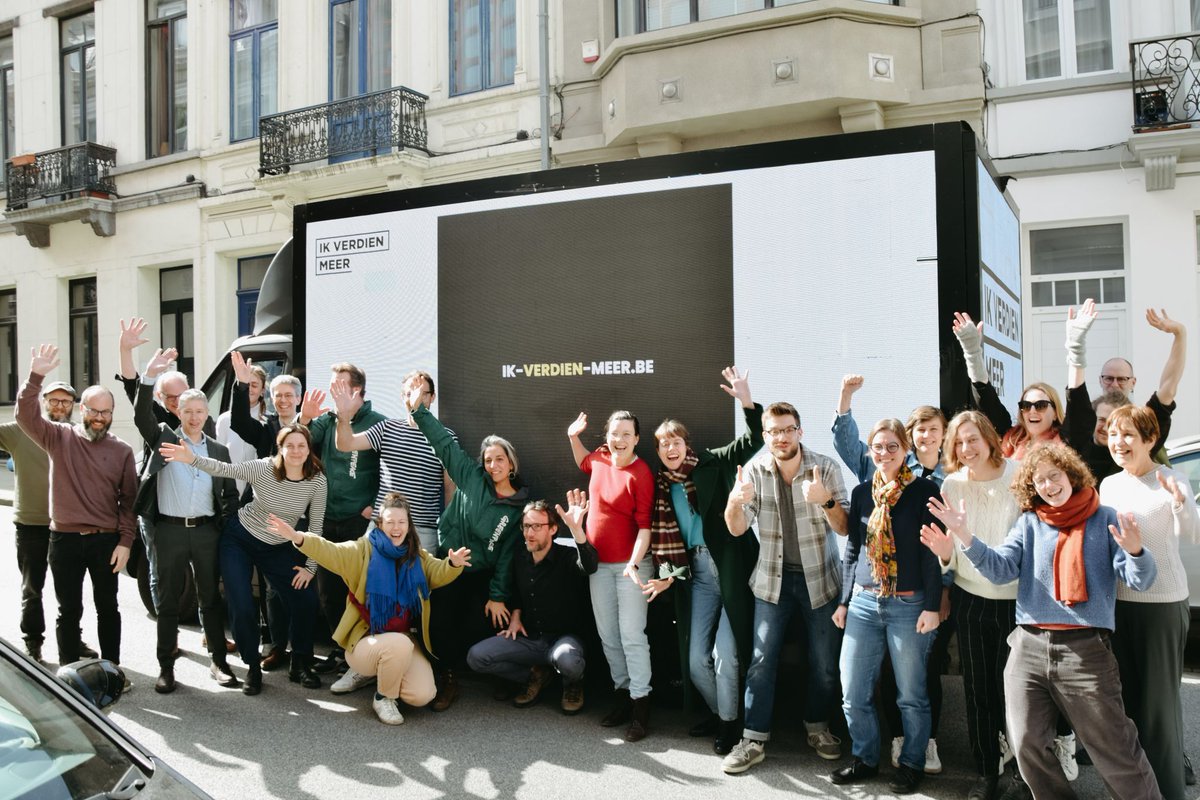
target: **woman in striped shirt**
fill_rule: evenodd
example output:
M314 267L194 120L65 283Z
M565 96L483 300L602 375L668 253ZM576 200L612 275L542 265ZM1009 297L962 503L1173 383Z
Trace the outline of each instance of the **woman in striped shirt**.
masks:
M290 611L290 639L294 648L288 679L309 688L320 688L320 678L312 672L313 626L317 608L317 596L310 584L317 568L312 559L305 560L288 540L269 530L268 521L271 514L294 527L302 517L308 517L308 532L321 536L326 503L326 479L321 462L312 451L309 430L301 424L285 425L276 436L277 455L232 465L196 455L183 445L165 444L160 449L165 460L182 462L208 474L242 480L250 483L255 497L228 520L220 545L221 572L235 641L249 671L242 691L249 696L260 693L262 684L258 615L251 588L251 568L256 566L280 594Z

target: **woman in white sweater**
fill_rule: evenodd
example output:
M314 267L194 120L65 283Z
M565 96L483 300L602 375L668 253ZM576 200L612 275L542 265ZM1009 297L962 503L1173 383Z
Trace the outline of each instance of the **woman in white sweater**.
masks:
M1144 546L1153 553L1158 566L1157 579L1147 591L1134 592L1118 581L1115 618L1116 628L1111 640L1120 671L1125 710L1134 723L1165 800L1185 799L1183 732L1180 686L1190 618L1187 576L1179 552L1180 538L1194 543L1200 535L1200 518L1186 476L1153 462L1152 450L1160 432L1155 413L1144 406L1124 406L1113 411L1108 418L1108 448L1114 460L1122 471L1108 477L1100 485L1100 502L1115 509L1123 519L1132 518L1139 525Z
M1009 650L1007 638L1015 626L1016 581L998 586L984 578L968 558L961 557L957 546L942 569L955 571L955 581L951 593L951 606L958 632L964 682L969 741L978 778L967 797L971 800L992 800L999 796L998 786L1001 769L1000 734L1005 731L1004 670ZM1001 545L1021 511L1010 489L1018 464L1003 457L1000 437L986 417L977 411L963 411L951 420L947 432L944 462L947 475L942 486L943 495L950 507L965 510L971 531L990 546Z

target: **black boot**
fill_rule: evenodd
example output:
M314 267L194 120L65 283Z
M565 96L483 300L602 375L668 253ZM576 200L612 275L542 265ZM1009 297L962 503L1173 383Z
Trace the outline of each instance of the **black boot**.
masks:
M720 720L718 729L713 746L714 752L719 755L727 755L742 738L743 726L739 720L728 721Z
M605 727L616 727L630 721L632 703L628 689L617 689L614 693L610 710L601 720L601 725Z
M648 732L648 719L650 707L650 700L649 695L631 700L631 721L624 738L626 742L636 742L645 738Z
M247 676L242 688L242 693L248 696L258 695L261 691L262 687L263 677L261 666L257 664L253 664L249 668Z
M300 683L304 688L314 689L322 687L320 677L312 671L312 654L300 654L293 651L288 673L288 680L294 683Z

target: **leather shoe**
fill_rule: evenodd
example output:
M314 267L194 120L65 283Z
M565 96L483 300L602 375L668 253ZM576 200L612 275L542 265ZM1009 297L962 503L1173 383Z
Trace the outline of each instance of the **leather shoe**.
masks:
M340 664L345 662L336 654L332 654L328 657L320 660L314 660L312 667L313 672L319 674L330 674L338 672Z
M261 668L258 666L250 666L246 679L242 686L242 691L244 695L250 696L257 695L261 692L263 679Z
M458 696L459 690L453 671L447 671L442 675L436 695L431 705L431 709L436 712L443 712L449 709Z
M720 720L718 729L713 746L714 754L726 756L742 738L743 726L738 720L728 721Z
M81 640L79 645L78 654L80 659L92 659L100 657L97 651Z
M855 783L861 783L878 775L878 766L870 766L856 757L851 765L836 770L831 773L831 779L834 784L839 785Z
M710 714L706 717L688 729L688 735L691 737L711 737L717 734L721 720L717 714Z
M320 688L322 684L319 676L312 671L311 662L313 658L309 655L301 655L293 652L288 673L289 682L299 683L305 688L313 689Z
M601 720L602 727L616 727L626 723L631 719L632 709L632 701L628 689L617 689L612 698L612 705L609 711Z
M542 690L550 679L552 673L546 666L538 665L531 668L528 682L526 686L513 700L514 706L521 708L533 705L537 700Z
M889 784L892 791L898 795L911 794L917 791L923 776L923 772L912 768L904 764L901 764L894 775Z
M230 688L238 686L240 682L227 662L219 663L215 661L210 663L210 675L220 686Z
M263 671L273 671L280 668L290 660L291 652L281 647L276 647L266 657L262 659L260 666Z
M163 667L157 680L154 687L155 691L160 694L167 694L173 692L176 687L176 682L173 670L173 667Z
M980 776L970 790L967 796L967 800L996 800L999 794L998 790L999 776L994 775L992 776Z

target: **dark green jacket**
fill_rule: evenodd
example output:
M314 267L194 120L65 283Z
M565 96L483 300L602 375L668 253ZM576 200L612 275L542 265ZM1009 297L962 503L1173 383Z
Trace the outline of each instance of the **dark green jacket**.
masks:
M339 451L336 446L336 413L330 412L311 420L308 426L313 440L313 448L323 463L328 485L326 515L326 520L342 520L359 516L364 508L374 505L378 493L380 469L378 452L372 449L347 452ZM350 422L353 433L362 433L377 423L386 420L385 416L372 410L371 401L365 401Z
M444 557L450 550L465 547L471 549L471 564L465 572L488 572L492 574L489 595L490 600L507 602L510 592L513 553L518 539L522 511L529 497L529 489L515 484L516 492L512 497L503 498L496 495L491 478L478 461L467 454L435 416L422 406L413 413L414 421L456 485L456 491L438 522L438 557Z

